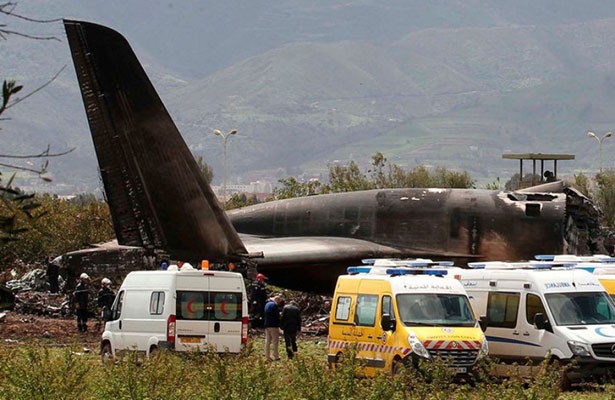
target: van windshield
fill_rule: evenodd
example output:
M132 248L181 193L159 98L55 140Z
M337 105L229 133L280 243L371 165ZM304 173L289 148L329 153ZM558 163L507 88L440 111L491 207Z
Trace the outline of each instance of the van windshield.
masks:
M457 326L472 327L476 325L476 321L468 300L466 295L432 294L400 294L396 296L398 309L400 317L405 326Z
M589 292L585 293L558 293L546 294L545 297L557 325L581 325L604 324L610 324L615 323L615 307L611 300L605 292Z

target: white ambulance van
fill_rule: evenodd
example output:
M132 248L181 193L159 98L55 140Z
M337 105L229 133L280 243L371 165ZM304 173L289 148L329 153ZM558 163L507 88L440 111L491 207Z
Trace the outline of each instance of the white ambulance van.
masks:
M329 327L328 360L333 367L345 352L352 348L356 349L358 359L366 363L359 374L371 376L380 371L395 373L401 365L416 365L421 360L445 359L449 363L451 370L459 376L471 374L474 364L488 353L487 343L471 306L467 295L459 280L448 278L446 269L430 269L431 260L388 260L364 260L374 265L348 268L348 274L338 277L333 300Z
M101 349L103 360L116 356L126 351L138 351L149 355L153 350L166 349L181 351L202 351L212 348L219 352L238 353L247 340L248 318L247 298L242 274L223 271L197 270L185 263L180 271L176 266L170 266L168 270L132 272L128 274L119 290L111 310L111 320L107 322L102 336Z
M470 263L471 270L455 268L453 273L460 279L478 313L486 317L487 329L485 333L489 343L490 355L502 361L523 363L529 359L535 364L545 359L548 354L564 363L576 358L578 363L567 375L568 379L575 380L585 377L614 371L615 363L615 304L595 276L584 270L554 266L544 263L520 263L488 262L484 263Z

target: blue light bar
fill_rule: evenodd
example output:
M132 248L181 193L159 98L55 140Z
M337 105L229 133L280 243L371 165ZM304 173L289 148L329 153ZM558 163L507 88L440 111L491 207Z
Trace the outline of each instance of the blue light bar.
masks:
M478 263L474 262L476 263L468 263L468 266L472 269L484 269L486 268L486 264L484 263Z
M454 262L452 261L437 261L438 265L443 266L450 266L450 267L454 266Z
M555 264L545 263L539 264L529 263L530 267L536 269L550 269L554 267L555 266L563 266L563 264Z
M448 271L444 270L435 270L419 269L397 268L386 269L386 274L393 275L431 275L440 276L447 275Z
M615 263L615 257L600 257L602 258L598 258L600 262L607 263Z
M554 255L535 255L535 259L539 261L554 261L555 257Z
M372 268L370 267L348 267L347 269L347 273L349 274L368 273L370 272Z

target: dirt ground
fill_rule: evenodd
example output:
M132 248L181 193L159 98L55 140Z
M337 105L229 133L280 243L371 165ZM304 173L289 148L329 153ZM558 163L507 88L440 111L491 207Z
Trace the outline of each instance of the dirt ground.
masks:
M103 328L95 330L96 320L88 320L88 333L80 333L77 329L76 318L69 319L61 318L55 318L25 314L19 314L14 312L8 311L5 318L0 323L0 338L1 344L6 345L16 344L22 342L39 342L43 344L47 343L50 345L82 345L91 349L97 352Z

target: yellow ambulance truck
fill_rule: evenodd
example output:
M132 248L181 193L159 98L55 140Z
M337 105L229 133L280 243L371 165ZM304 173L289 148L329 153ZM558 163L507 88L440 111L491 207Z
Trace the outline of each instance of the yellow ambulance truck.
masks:
M401 366L417 365L420 360L433 360L439 357L447 361L454 372L461 375L469 374L476 362L488 353L487 341L472 309L467 294L459 280L449 277L446 270L431 268L432 262L400 260L375 260L372 266L348 267L348 274L338 278L332 306L329 330L328 361L333 367L345 352L356 348L357 356L364 366L359 373L370 376L381 370L394 374Z

